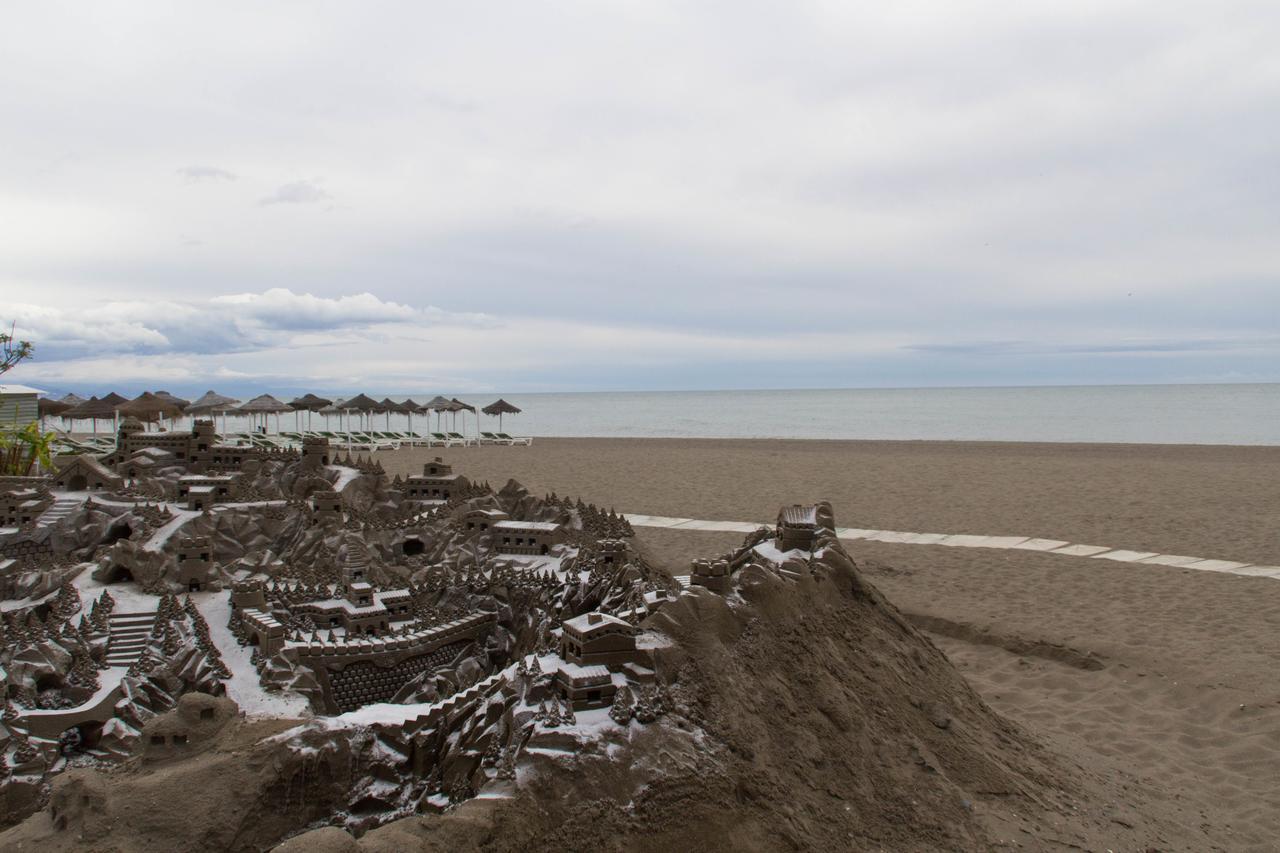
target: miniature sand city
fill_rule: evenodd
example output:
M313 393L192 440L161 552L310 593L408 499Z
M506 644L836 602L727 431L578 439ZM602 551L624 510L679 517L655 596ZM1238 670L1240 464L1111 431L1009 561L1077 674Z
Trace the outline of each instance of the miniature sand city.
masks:
M0 681L5 698L0 734L0 782L5 848L159 850L361 849L987 849L1015 828L1026 837L1140 849L1158 839L1179 839L1170 849L1200 849L1196 830L1162 815L1114 821L1118 784L1065 762L988 707L942 654L867 582L842 544L831 504L784 505L770 525L694 526L745 537L719 555L690 554L685 575L662 572L644 555L628 518L577 499L533 495L513 480L498 490L433 457L405 478L311 438L297 450L223 446L209 420L182 431L150 433L126 418L111 453L77 456L48 478L0 481ZM683 521L636 516L635 521L669 528Z

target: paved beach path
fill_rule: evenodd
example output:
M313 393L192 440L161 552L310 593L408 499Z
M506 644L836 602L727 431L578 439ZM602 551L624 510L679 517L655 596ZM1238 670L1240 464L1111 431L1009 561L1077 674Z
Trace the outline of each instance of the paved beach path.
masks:
M1280 566L1255 565L1228 560L1111 548L1107 546L1076 544L1058 540L1011 536L992 536L977 534L950 534L858 529L841 527L835 530L839 538L849 540L864 540L907 545L935 545L955 547L1035 551L1073 557L1107 560L1124 563L1137 563L1256 577L1266 577L1280 580ZM773 527L765 523L706 520L633 514L623 514L633 526L696 531L749 533L761 527Z

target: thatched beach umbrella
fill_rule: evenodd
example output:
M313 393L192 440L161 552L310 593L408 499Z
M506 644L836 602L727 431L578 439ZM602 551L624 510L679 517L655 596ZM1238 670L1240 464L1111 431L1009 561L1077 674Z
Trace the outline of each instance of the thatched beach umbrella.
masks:
M308 413L307 428L310 429L310 413L320 411L331 405L332 401L328 399L320 397L312 393L308 393L291 401L287 404L294 410L296 419L300 412L305 411Z
M236 412L246 414L252 417L261 414L264 419L264 429L267 423L269 415L277 414L277 433L279 426L278 415L283 412L292 411L291 407L269 394L262 394L245 403L237 408Z
M59 415L72 407L72 405L61 401L49 398L39 398L37 404L38 416L43 425L44 420L48 417Z
M502 422L503 415L507 413L516 414L521 412L522 410L500 398L500 399L489 405L484 407L481 411L487 415L499 417L499 432L503 431Z
M457 428L457 414L460 413L470 412L474 414L478 413L476 407L465 403L453 397L450 402L451 404L451 411L454 415L453 423L455 431ZM465 415L463 421L463 434L465 434ZM478 416L477 418L477 430L478 428Z
M72 406L79 405L87 401L85 399L73 393L68 393L58 400L61 402L66 403Z
M37 403L38 413L41 418L59 415L68 410L73 408L72 404L62 401L49 398L40 398Z
M78 405L74 406L63 413L63 417L71 421L87 419L92 420L92 431L96 434L96 420L102 418L111 420L115 418L114 404L98 398L94 396Z
M333 404L343 413L358 412L362 417L363 426L363 415L379 410L379 403L365 394L362 393ZM350 434L349 426L345 431ZM342 428L340 418L340 430Z
M414 414L429 413L427 408L410 398L401 404L403 410L408 416L409 432L413 434L413 423L412 419Z
M223 433L226 434L226 415L236 410L239 404L237 399L208 390L205 394L185 407L185 413L192 416L203 415L209 415L215 417L219 414L223 415Z
M386 414L386 430L390 429L389 417L391 413L404 414L412 414L412 409L407 407L405 403L398 403L393 401L388 397L379 402L380 410Z
M440 395L438 395L423 405L423 410L433 411L437 413L437 430L440 430L440 419L443 413L451 410L452 404L450 400Z
M152 392L144 392L137 397L119 404L115 408L116 413L126 416L131 416L143 421L156 421L168 417L176 417L182 413L183 407L174 401L160 397Z
M172 402L185 409L189 405L191 401L178 397L166 391L157 391L153 394L159 398Z

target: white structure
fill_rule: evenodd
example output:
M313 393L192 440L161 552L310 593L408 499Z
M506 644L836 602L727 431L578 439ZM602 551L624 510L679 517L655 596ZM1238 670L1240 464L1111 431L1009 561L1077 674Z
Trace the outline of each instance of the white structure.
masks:
M0 384L0 426L11 427L22 427L39 420L38 405L38 396L47 392L42 390L21 385Z

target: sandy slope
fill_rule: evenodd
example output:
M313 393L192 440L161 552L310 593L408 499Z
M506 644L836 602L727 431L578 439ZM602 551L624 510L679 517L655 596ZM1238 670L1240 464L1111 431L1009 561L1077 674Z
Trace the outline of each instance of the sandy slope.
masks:
M1280 688L1274 673L1280 654L1280 581L1031 553L855 542L848 546L876 584L935 639L991 704L1087 768L1110 773L1205 831L1223 850L1271 850L1280 833L1280 796L1274 787L1280 759ZM512 475L534 490L578 494L629 511L703 518L768 519L781 502L829 498L842 525L923 531L1023 535L1273 564L1279 563L1280 448L862 442L794 442L540 439L530 448L487 448L378 454L388 471L414 472L428 455L442 455L464 474L500 481ZM638 534L649 550L677 570L689 552L718 553L741 539L739 535L641 529Z

